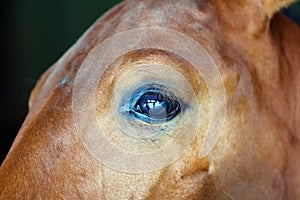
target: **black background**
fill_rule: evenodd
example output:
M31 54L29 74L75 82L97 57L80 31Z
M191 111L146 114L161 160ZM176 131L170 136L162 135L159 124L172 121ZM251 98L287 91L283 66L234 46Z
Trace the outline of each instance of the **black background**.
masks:
M0 34L1 45L0 52L1 57L0 62L1 69L0 88L0 164L5 157L25 117L28 110L27 104L30 92L41 74L50 66L59 59L62 55L83 33L96 19L106 11L119 2L121 0L111 0L107 1L91 0L86 1L78 0L54 0L50 1L30 0L12 0L8 1L1 1L0 10L1 29Z

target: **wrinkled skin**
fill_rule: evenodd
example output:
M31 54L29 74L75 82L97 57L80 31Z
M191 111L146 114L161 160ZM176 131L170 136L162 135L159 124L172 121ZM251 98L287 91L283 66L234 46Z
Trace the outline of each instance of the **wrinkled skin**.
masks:
M121 3L97 21L75 45L53 66L42 76L32 93L30 100L30 111L7 157L0 167L0 199L177 199L300 199L300 160L299 156L300 150L300 70L300 29L280 14L273 14L289 2L283 1L263 1L171 0L129 0ZM101 164L90 154L80 140L73 125L72 100L72 91L77 71L86 57L93 48L106 38L121 31L147 26L163 27L185 33L204 47L220 70L226 92L226 120L218 143L206 157L199 157L197 153L200 147L201 131L197 132L197 136L188 150L176 161L163 169L147 173L131 174L112 169ZM175 66L184 61L177 60L171 56L154 50L149 52L134 52L121 58L121 65L126 66L135 61L148 62L147 56L152 55L154 60ZM117 78L116 67L112 67L112 73L108 73L100 79L99 88ZM187 77L191 76L189 71L190 65L180 72ZM192 86L196 88L198 79L194 77L189 79ZM97 97L109 102L110 95ZM112 88L103 86L102 91L109 93ZM135 57L132 62L127 60L131 57ZM101 110L97 110L99 116L102 116ZM194 120L192 116L185 120Z

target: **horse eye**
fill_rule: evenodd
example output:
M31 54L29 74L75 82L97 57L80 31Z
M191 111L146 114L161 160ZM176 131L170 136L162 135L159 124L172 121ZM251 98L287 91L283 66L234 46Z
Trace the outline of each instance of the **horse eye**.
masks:
M131 110L131 113L137 118L145 122L150 123L162 123L168 121L172 119L180 112L181 108L179 103L173 95L167 95L163 93L167 93L166 92L158 90L151 90L146 92L141 96L140 96Z

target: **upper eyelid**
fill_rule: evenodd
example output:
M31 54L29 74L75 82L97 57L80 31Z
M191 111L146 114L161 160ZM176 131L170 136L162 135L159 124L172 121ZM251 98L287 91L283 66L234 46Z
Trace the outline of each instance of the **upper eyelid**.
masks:
M169 91L167 90L169 89L162 88L163 86L155 84L151 85L148 85L144 86L136 91L133 92L133 96L134 94L135 96L132 100L134 99L134 101L129 103L133 103L137 101L141 96L147 92L154 91L161 92L161 94L166 96L171 99L175 99L177 101L179 100L177 96L173 94Z
M149 71L145 69L140 69L136 72L140 73L154 75L155 77L156 74L151 71Z

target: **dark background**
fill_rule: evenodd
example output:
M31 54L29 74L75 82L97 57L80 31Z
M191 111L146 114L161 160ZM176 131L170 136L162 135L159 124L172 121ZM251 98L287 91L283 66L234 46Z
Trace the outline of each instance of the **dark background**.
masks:
M30 92L41 74L50 66L59 59L66 50L75 43L75 42L92 23L102 14L121 0L89 0L85 1L79 0L54 0L50 1L30 0L6 0L0 2L0 18L1 22L0 39L1 44L0 53L0 65L1 69L0 84L0 165L5 157L25 117L28 110L27 104Z
M40 75L50 66L61 57L64 52L70 47L97 18L120 0L88 0L84 2L81 0L54 0L50 1L30 0L8 0L1 1L0 12L1 27L0 34L0 40L1 44L0 53L0 64L1 68L0 89L0 164L5 157L27 113L27 103L30 92ZM287 9L282 10L284 13L294 20L297 19L300 25L300 2Z

